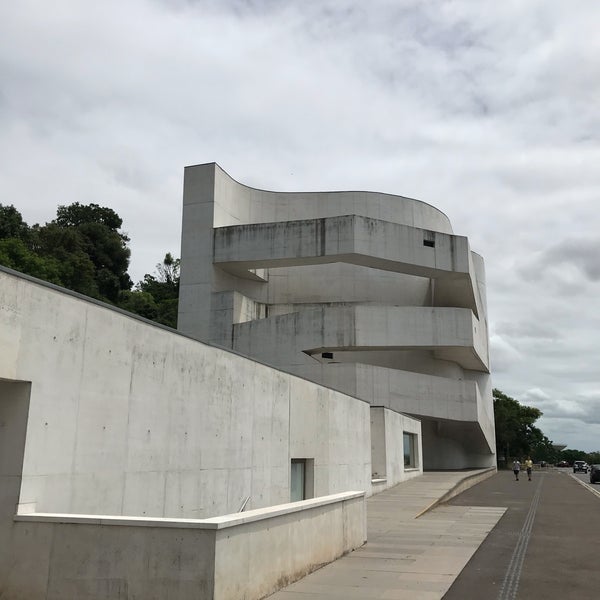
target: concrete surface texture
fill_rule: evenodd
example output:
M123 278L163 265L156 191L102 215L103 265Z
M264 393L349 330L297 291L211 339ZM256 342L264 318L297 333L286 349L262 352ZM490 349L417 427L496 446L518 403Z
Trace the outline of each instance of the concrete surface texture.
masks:
M164 519L37 513L16 515L10 545L3 545L0 554L0 597L10 599L25 598L29 600L77 598L143 598L147 600L207 598L214 600L256 600L364 543L366 536L365 492L349 492L205 520L187 519Z
M247 497L247 510L290 501L290 459L310 459L313 470L312 495L319 496L355 489L371 491L370 405L360 400L194 340L44 284L0 270L0 329L3 338L0 353L0 380L31 383L6 383L2 389L2 409L10 412L11 435L25 439L22 466L10 474L21 478L19 503L38 512L200 518L236 512Z
M122 515L138 525L147 518L196 520L290 502L291 461L301 461L306 468L304 498L354 491L372 492L370 404L235 354L202 343L168 329L43 282L0 268L0 597L8 580L14 583L8 598L42 598L31 591L47 584L57 591L54 597L68 597L58 583L72 574L78 597L126 597L130 588L148 597L142 582L151 577L164 578L163 597L175 590L202 590L208 578L185 569L196 561L210 572L215 553L205 552L205 544L189 534L167 533L155 522L128 534L120 530L135 527L115 519L116 534L104 531L109 520ZM329 524L301 530L315 539L307 553L293 552L303 563L284 563L277 579L283 581L335 556L328 544ZM396 416L387 424L396 454L400 456L404 428L420 436L420 424L412 418ZM336 519L346 541L355 539L364 517L346 506ZM95 547L89 570L83 566L73 575L69 561ZM240 548L250 548L261 537L257 532L238 534ZM162 564L151 570L149 564L181 562L182 568L168 580ZM119 564L123 552L131 552L135 559L125 574ZM104 522L77 521L72 515L103 515ZM409 477L421 474L420 466L405 473L403 465L395 475ZM40 523L40 512L56 515ZM114 564L105 557L116 551Z
M190 336L243 354L398 413L422 419L422 463L425 469L487 467L495 465L495 442L489 360L485 273L482 257L471 251L466 237L454 234L448 218L433 206L406 197L370 192L283 193L248 188L234 180L213 162L185 169L181 267L181 285L178 328Z
M378 599L401 600L440 600L505 512L505 507L450 506L438 502L495 474L494 469L467 472L432 472L371 497L367 501L367 544L359 549L270 596L268 600L361 600Z

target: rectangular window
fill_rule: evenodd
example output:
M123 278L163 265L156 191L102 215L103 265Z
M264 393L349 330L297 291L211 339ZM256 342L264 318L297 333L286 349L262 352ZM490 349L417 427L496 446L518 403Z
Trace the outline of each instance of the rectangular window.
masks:
M314 459L291 459L290 482L290 501L295 502L314 497Z
M301 459L292 459L291 464L290 496L290 501L293 502L300 501L305 499L305 461Z
M417 458L417 442L416 444L417 435L405 432L403 434L404 460L404 464L405 468L416 468L418 463Z

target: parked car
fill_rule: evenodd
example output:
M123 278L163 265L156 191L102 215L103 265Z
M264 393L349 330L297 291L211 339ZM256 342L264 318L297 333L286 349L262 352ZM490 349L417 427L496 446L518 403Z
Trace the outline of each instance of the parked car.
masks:
M596 483L600 481L600 464L592 464L590 470L590 483Z
M574 461L573 466L573 471L574 473L579 472L588 473L588 464L584 461Z

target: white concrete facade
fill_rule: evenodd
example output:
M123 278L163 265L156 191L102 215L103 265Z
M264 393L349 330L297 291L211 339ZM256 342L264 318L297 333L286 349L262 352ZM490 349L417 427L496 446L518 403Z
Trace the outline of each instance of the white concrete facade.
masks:
M421 466L411 470L396 464L383 484L372 486L371 409L368 402L186 336L96 301L0 267L0 596L12 599L129 597L135 593L147 598L236 598L241 585L249 585L248 599L257 598L364 542L364 496L422 473ZM388 462L402 455L401 441L404 428L420 436L420 422L406 417L390 419L386 426L395 431L379 450ZM271 508L289 503L291 463L296 459L307 462L306 499L298 508ZM217 537L207 534L208 522L232 522L246 517L224 517L244 507L258 516L249 526ZM262 571L255 565L253 544L273 548ZM226 577L228 561L239 566L235 579ZM294 539L304 539L303 552L293 546ZM81 568L73 569L75 559L81 559ZM178 563L179 571L166 567Z
M20 406L12 395L29 393L25 444L22 463L19 504L39 512L183 518L206 518L236 512L248 496L247 510L289 502L290 461L296 457L314 460L314 497L358 489L370 493L371 473L369 403L220 349L209 346L111 308L0 270L0 379L3 409Z
M393 413L405 413L423 421L422 466L428 469L477 468L495 466L495 443L483 258L470 250L467 237L455 235L447 217L433 206L408 198L372 192L285 193L253 189L238 183L214 163L188 167L185 172L179 316L178 329L199 340L238 351L247 356L366 401L374 407L384 407Z

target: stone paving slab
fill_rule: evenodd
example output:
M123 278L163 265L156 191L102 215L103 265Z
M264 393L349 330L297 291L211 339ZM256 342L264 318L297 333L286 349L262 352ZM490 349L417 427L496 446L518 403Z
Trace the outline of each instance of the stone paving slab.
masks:
M367 501L367 544L270 596L268 600L376 600L440 600L449 588L477 549L505 512L506 508L434 505L453 489L472 476L474 471L462 472L438 472L428 473L371 497Z

